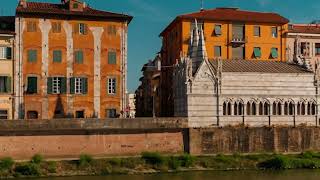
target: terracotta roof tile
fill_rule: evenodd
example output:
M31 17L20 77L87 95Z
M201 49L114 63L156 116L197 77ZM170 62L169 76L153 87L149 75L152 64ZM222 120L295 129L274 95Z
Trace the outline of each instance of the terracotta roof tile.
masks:
M309 25L304 25L294 24L290 26L293 27L289 29L289 33L298 33L315 34L320 34L320 25L311 24Z
M283 62L275 61L266 61L258 60L260 61L254 60L222 60L223 64L222 66L223 72L247 72L268 73L312 73L312 72L300 66L295 64L291 64ZM210 64L215 68L217 68L218 62L218 60L209 60Z
M18 15L27 15L25 14L32 15L39 15L43 14L48 15L60 15L75 16L79 17L104 18L111 18L123 20L128 20L129 22L132 20L132 16L110 12L97 10L90 7L85 7L82 12L74 11L70 11L66 5L62 4L43 3L37 2L27 2L27 7L25 8L21 6L17 5L19 6L16 9L17 16Z

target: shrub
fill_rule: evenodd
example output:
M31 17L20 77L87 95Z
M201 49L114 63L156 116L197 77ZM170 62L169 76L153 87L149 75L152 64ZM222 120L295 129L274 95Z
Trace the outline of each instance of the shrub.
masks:
M142 160L143 158L146 162L147 163L153 165L161 165L165 164L165 159L161 154L153 152L146 152L142 153Z
M56 162L52 161L51 161L47 163L49 164L48 165L47 169L49 173L56 173Z
M40 170L39 165L32 163L29 163L25 164L21 164L16 166L14 170L18 175L31 176L40 176Z
M170 169L172 169L176 170L180 168L181 166L181 162L179 158L177 157L170 157L168 160L168 165Z
M128 168L133 169L137 166L145 163L144 162L142 159L138 158L125 158L127 159L122 159L121 162L121 166L124 167Z
M31 160L31 163L38 164L42 163L44 158L43 157L42 155L38 154L37 154L33 156Z
M93 160L92 156L86 154L82 154L81 156L80 154L79 165L82 166L86 166L91 164Z
M184 155L180 157L181 163L182 166L185 167L189 167L193 166L195 161L195 157L192 156L188 154L184 154Z
M112 166L121 166L122 160L117 158L113 158L108 161Z
M259 167L267 169L277 169L275 170L287 169L289 165L289 159L287 157L278 155L276 157L269 160L263 162L258 165Z
M107 175L108 175L112 173L112 169L113 169L111 164L107 163L105 166L105 167L102 168L100 174L100 175L104 175L102 176Z
M14 160L12 158L8 157L4 158L3 157L0 161L0 170L11 170L13 165L14 165Z

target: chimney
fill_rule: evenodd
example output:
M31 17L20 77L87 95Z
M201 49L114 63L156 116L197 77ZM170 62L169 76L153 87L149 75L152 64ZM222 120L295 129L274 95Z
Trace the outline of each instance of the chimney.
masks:
M27 6L27 0L20 0L19 3L19 5L23 7L24 8L28 7Z

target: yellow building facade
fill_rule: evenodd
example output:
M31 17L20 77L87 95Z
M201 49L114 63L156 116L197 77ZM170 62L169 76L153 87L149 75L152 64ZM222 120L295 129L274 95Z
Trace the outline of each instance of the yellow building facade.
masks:
M13 64L14 60L13 52L14 42L14 17L9 16L0 17L0 120L8 119L12 119L13 109L13 78L14 68Z

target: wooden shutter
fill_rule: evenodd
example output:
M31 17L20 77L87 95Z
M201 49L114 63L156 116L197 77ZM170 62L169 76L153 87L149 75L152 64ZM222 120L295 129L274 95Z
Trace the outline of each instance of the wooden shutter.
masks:
M66 78L64 77L62 77L61 80L61 87L60 88L61 92L60 90L61 94L66 94L67 84Z
M70 94L75 94L75 78L73 77L71 78L70 79Z
M88 31L88 25L86 24L82 24L84 25L83 29L84 27L84 33L82 34L87 35Z
M62 60L62 52L59 50L54 50L53 53L53 62L61 62Z
M79 34L79 23L75 23L77 24L74 24L74 28L73 31L74 29L73 33L78 34Z
M53 81L52 77L48 77L47 82L47 94L52 94L52 79Z
M83 51L79 50L75 52L75 60L77 64L83 64Z
M12 59L12 48L11 47L7 47L6 50L6 59Z
M86 78L82 78L82 92L83 94L87 94L88 92L88 79Z
M116 58L117 60L116 56L116 52L111 51L111 52L108 53L108 63L111 64L116 64Z
M11 77L8 76L6 79L7 79L6 84L6 93L11 93Z

